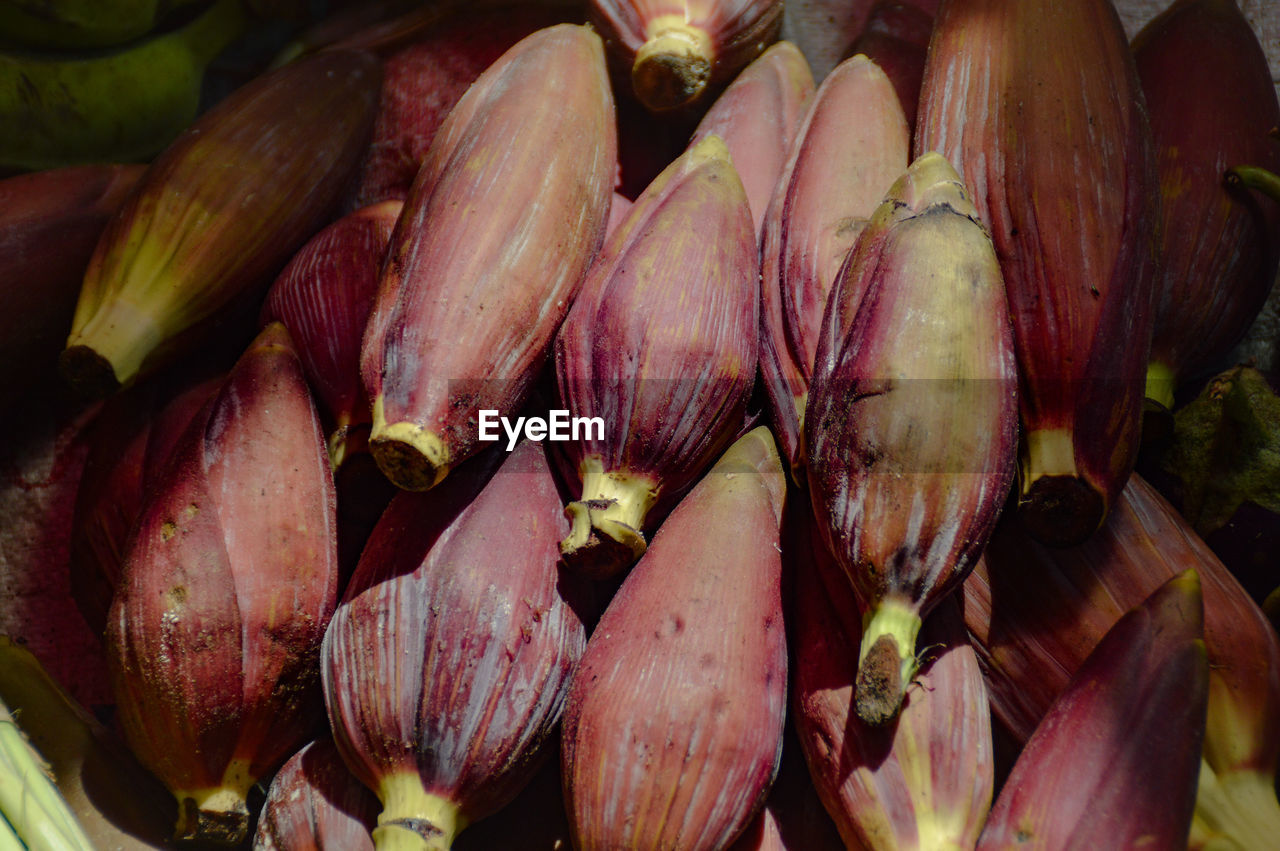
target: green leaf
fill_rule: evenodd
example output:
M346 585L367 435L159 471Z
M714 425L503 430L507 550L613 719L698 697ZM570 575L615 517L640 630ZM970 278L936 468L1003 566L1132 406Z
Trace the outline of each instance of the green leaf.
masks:
M1183 514L1201 536L1206 536L1224 525L1244 502L1252 502L1271 512L1280 513L1280 400L1259 370L1240 365L1214 378L1198 398L1176 413L1173 443L1161 464L1166 471L1180 478L1183 486Z

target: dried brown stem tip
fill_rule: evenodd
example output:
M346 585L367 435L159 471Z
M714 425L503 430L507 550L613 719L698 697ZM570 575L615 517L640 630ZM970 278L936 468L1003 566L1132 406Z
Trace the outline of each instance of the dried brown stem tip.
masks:
M896 639L890 635L881 635L875 642L859 666L855 684L855 707L858 717L868 724L879 726L887 723L898 713L903 687L900 674L901 666L899 650Z
M223 810L202 807L194 798L188 797L181 801L174 839L183 842L198 841L204 843L233 846L241 843L248 833L249 813L243 801L230 802L229 809Z
M59 373L67 383L77 394L89 399L102 399L114 394L121 386L110 361L88 346L78 345L64 350L59 357L58 364Z
M1018 511L1026 529L1035 539L1049 546L1064 547L1081 543L1100 527L1108 511L1104 495L1076 469L1071 433L1064 429L1043 429L1030 431L1026 436L1026 452L1020 460L1020 474L1021 490L1018 501Z
M1106 511L1102 496L1083 479L1073 476L1059 475L1043 477L1035 481L1019 502L1020 516L1029 533L1037 540L1050 546L1063 547L1081 543L1098 528L1105 516Z
M643 555L647 546L643 536L639 531L624 522L609 518L607 513L616 503L606 500L575 501L566 506L565 513L573 524L571 533L561 544L561 552L566 565L581 575L594 579L606 579L616 575Z
M670 111L690 104L698 99L706 88L711 75L713 55L710 39L702 29L688 24L678 18L673 21L658 17L648 30L653 34L637 53L632 70L632 85L637 98L649 109L655 111Z

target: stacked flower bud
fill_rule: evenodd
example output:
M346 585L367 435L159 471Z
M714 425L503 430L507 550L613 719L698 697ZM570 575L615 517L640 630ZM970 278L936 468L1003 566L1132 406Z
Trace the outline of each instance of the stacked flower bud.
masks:
M581 481L581 499L567 506L574 527L560 549L575 570L597 577L617 575L643 554L653 518L685 491L739 432L756 369L758 308L754 230L746 197L723 141L709 135L660 174L633 206L627 219L612 233L556 340L556 368L560 399L577 416L601 418L604 428L562 444Z
M1078 543L1099 528L1133 468L1139 446L1144 374L1151 337L1158 198L1153 148L1134 60L1110 0L951 0L939 11L923 81L915 150L942 152L974 191L974 202L1000 256L1014 332L1021 385L1022 444L1019 471L1019 514L1038 540L1055 545Z
M826 542L852 584L865 613L854 702L860 719L882 725L894 716L917 669L916 638L923 617L947 594L958 588L989 537L1012 480L1016 441L1016 371L1003 286L993 245L953 168L938 154L925 154L896 183L863 232L834 288L823 322L805 420L809 485L814 512Z
M842 62L823 82L805 114L761 226L760 248L762 285L760 370L781 448L798 482L804 477L801 435L822 316L841 265L890 186L908 166L910 133L890 82L874 63L860 56Z
M541 30L518 43L485 71L449 115L419 172L392 237L378 295L364 336L361 375L372 402L371 450L385 474L402 489L424 490L440 482L453 466L480 450L477 422L480 409L514 414L525 403L559 326L605 233L616 159L614 113L600 38L582 26L561 25Z
M180 803L177 837L238 843L248 831L249 817L245 802L251 786L303 744L320 718L318 653L336 599L337 571L333 482L316 411L285 328L276 322L262 332L176 446L164 480L146 502L126 559L123 578L107 620L108 660L122 726L138 758L166 784Z

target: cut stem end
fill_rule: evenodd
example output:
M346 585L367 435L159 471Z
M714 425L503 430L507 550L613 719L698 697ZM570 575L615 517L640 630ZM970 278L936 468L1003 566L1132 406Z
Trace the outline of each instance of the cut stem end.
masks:
M249 791L255 781L248 773L248 764L242 760L233 760L224 774L222 785L211 788L173 791L180 804L174 838L179 841L234 846L242 844L248 833L250 818L246 802Z
M370 452L385 476L399 488L412 491L425 491L442 481L449 471L451 459L449 449L438 435L410 422L387 423L383 417L382 397L375 399L373 423L368 442Z
M1236 188L1241 187L1258 191L1275 200L1280 201L1280 177L1266 169L1253 166L1242 165L1227 170L1224 176L1224 181L1228 188Z
M579 574L595 579L611 578L626 570L645 553L648 546L642 533L646 517L657 498L657 487L648 479L621 472L605 472L600 458L594 457L583 460L580 469L583 483L581 500L570 503L564 510L572 525L571 532L559 545L565 564Z
M675 20L665 21L662 17L649 26L650 37L637 53L632 69L632 86L637 97L650 111L663 112L685 107L697 100L708 87L714 57L709 38L703 30L685 23L682 16L672 16Z
M1100 527L1105 518L1106 508L1103 495L1082 478L1071 476L1046 476L1033 481L1018 503L1019 517L1029 534L1042 544L1055 547L1067 547L1081 543Z
M1028 532L1037 540L1046 545L1062 547L1080 543L1098 529L1106 515L1105 497L1078 473L1075 461L1075 450L1072 432L1065 429L1040 429L1026 433L1020 459L1018 512Z
M151 310L141 308L122 298L115 298L100 306L94 314L81 324L79 312L59 361L59 368L64 379L78 392L98 399L133 383L143 371L144 365L167 336Z
M81 397L94 400L106 398L120 389L121 385L110 361L88 346L77 345L66 348L59 357L58 370L64 381Z

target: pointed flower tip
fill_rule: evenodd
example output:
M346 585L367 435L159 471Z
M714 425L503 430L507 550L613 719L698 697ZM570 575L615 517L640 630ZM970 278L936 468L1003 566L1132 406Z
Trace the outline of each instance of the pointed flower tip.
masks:
M933 207L945 206L978 222L979 217L970 195L955 168L942 154L931 151L919 156L889 191L889 199L903 204L915 214L923 213Z
M733 464L749 463L753 467L763 466L771 468L773 461L780 465L776 442L767 426L758 426L745 434L729 447L723 456L720 463Z
M786 474L776 441L768 427L759 426L742 435L723 453L710 472L709 476L721 476L725 481L740 474L759 475L771 506L779 520L786 497Z
M805 68L808 69L808 62L800 48L793 41L782 39L770 45L760 57L773 60L803 63Z
M1200 577L1195 568L1190 568L1173 577L1153 596L1152 603L1158 607L1168 607L1176 611L1177 620L1189 624L1197 634L1203 634L1203 601Z
M732 163L731 157L728 147L721 137L715 134L709 134L692 146L686 154L688 164L690 168L699 166L705 163L722 161Z
M793 42L782 40L771 45L753 62L742 73L738 79L770 79L770 85L791 90L805 102L811 97L815 88L811 67L806 57Z
M595 57L604 64L604 44L598 33L589 26L570 23L562 23L547 27L535 34L543 40L546 47L551 50L567 50L582 51Z
M876 61L864 53L858 53L840 62L838 69L841 74L875 74L888 80L887 76Z
M1197 570L1193 568L1188 568L1175 576L1169 584L1178 588L1182 593L1190 595L1199 595L1201 591L1201 584L1199 574Z
M378 221L387 221L393 223L399 218L404 206L404 199L387 199L361 208L353 213L353 217Z
M253 350L276 348L285 350L291 353L295 351L292 339L286 326L280 320L275 320L264 327L259 333L250 347Z

